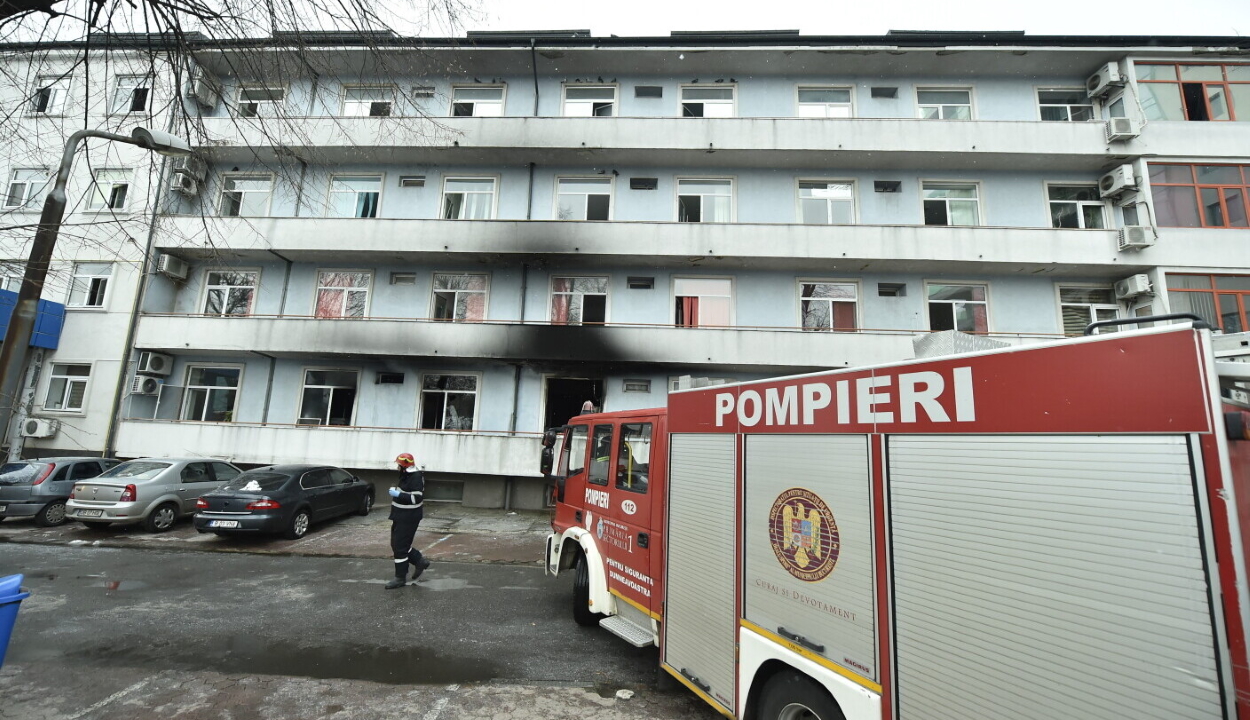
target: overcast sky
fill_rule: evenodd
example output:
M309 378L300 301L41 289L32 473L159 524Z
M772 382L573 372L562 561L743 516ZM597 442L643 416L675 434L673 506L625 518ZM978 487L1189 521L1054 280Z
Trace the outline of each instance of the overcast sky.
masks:
M750 30L797 29L806 35L883 34L890 30L1023 30L1032 35L1063 34L1160 35L1250 35L1250 0L1090 0L1074 2L1023 0L695 0L479 0L482 19L465 22L466 30L590 29L594 35L647 36L668 35L671 30Z

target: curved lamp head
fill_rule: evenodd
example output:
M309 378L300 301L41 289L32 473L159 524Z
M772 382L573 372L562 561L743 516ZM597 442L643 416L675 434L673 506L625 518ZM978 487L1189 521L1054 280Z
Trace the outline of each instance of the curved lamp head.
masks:
M131 137L137 145L160 154L173 157L184 157L192 155L192 151L188 142L180 137L162 131L143 128L135 128L132 132Z

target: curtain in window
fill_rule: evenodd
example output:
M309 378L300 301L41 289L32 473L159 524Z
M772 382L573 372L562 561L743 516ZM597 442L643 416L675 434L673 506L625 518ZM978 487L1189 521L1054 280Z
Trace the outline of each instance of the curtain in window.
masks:
M558 294L553 296L552 303L552 314L551 319L553 323L560 324L567 324L569 320L569 313L571 296L566 294Z
M699 305L699 297L677 297L677 304L676 323L678 326L693 327L698 327Z

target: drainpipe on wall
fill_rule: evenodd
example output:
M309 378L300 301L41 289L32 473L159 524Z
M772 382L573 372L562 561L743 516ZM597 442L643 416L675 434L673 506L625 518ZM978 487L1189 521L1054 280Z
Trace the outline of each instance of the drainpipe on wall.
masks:
M301 165L301 169L299 181L297 188L297 195L295 200L294 217L300 217L304 189L308 167L307 163L299 156L294 157Z
M539 101L539 88L536 64L536 39L531 37L531 66L534 88L533 116L538 117Z
M281 259L285 264L284 276L279 307L279 316L284 316L286 313L286 303L292 266L292 261L286 258L277 252L270 249L268 252Z
M261 421L265 425L268 421L276 363L276 357L256 351L252 351L257 355L269 359L269 364L265 395Z

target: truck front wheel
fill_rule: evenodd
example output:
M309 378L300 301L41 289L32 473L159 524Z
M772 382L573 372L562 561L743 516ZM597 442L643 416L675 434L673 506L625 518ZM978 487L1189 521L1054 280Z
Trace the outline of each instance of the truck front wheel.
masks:
M573 616L576 623L583 626L596 626L602 618L602 614L591 612L589 605L589 575L588 562L584 552L578 551L575 566L573 589Z
M758 717L762 720L845 720L844 715L825 689L809 677L790 671L783 671L769 679L761 694Z

